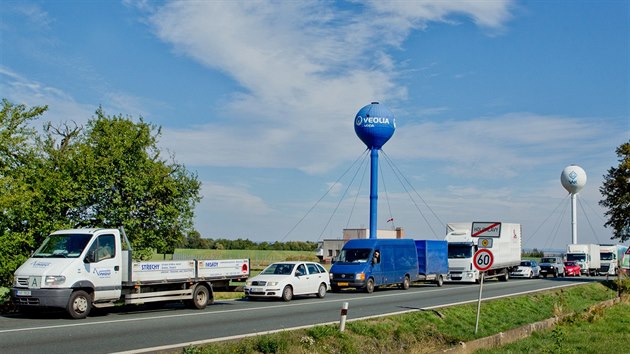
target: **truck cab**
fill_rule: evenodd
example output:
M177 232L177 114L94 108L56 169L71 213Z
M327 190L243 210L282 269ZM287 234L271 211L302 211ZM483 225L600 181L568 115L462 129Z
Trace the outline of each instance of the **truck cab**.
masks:
M95 303L113 301L121 297L122 263L123 254L119 230L113 229L75 229L54 232L48 236L27 262L21 265L14 274L14 285L11 291L11 295L15 303L19 306L70 307L79 313L85 309L88 296Z

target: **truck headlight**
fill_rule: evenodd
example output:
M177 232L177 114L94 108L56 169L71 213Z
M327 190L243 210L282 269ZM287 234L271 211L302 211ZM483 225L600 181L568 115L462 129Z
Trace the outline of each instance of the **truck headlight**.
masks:
M358 280L365 280L365 274L363 273L358 273L355 275L355 279Z
M44 285L49 286L56 286L61 285L65 282L66 278L65 276L46 276L44 280Z

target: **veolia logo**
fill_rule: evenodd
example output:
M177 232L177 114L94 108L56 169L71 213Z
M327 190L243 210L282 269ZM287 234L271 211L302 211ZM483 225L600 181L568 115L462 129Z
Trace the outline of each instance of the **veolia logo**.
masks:
M375 124L390 124L389 118L385 117L366 117L364 118L360 116L357 116L356 119L355 123L358 127L359 126L363 125L365 122L366 126L372 126Z
M576 185L577 183L577 173L575 171L571 171L571 173L569 175L569 183L572 185Z

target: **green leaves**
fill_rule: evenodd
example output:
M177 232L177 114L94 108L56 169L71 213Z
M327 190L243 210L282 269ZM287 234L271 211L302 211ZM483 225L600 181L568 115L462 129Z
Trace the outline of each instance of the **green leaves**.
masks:
M619 158L619 166L610 168L607 175L604 176L604 181L600 191L605 198L598 203L603 206L609 209L604 214L608 216L608 220L605 224L606 227L611 227L614 232L614 238L619 239L620 244L630 239L630 141L621 145L616 149L616 153Z
M80 227L124 227L137 255L148 255L155 249L166 251L173 249L191 231L195 205L199 202L200 183L196 175L171 159L163 159L157 145L161 129L145 122L140 118L136 121L129 117L106 115L100 107L84 129L71 122L57 126L47 123L41 137L29 126L29 122L42 115L48 107L27 108L22 105L16 106L3 99L0 119L0 284L8 284L13 272L46 235L57 229Z

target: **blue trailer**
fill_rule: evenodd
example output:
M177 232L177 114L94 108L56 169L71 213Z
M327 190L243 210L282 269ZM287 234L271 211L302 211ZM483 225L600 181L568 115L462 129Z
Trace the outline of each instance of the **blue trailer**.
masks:
M415 240L416 251L418 260L418 272L417 277L412 281L430 281L435 282L437 286L442 286L444 279L448 273L448 242L444 240Z
M352 288L361 289L369 293L379 286L396 285L405 290L409 288L412 282L421 281L429 281L434 282L439 286L443 285L443 280L448 271L448 247L446 241L430 240L390 239L352 239L345 244L330 270L331 289L334 293L342 288Z

